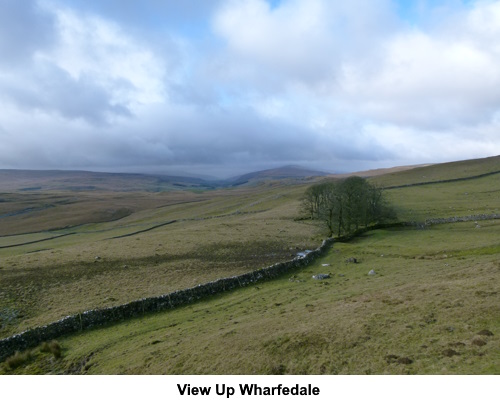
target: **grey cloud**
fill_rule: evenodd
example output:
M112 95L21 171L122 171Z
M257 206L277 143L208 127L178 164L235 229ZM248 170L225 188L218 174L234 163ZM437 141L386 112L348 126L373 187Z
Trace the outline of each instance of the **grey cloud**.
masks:
M26 73L22 82L15 82L9 81L0 83L4 98L8 98L22 108L40 110L51 113L55 112L69 119L75 119L80 118L97 125L105 124L112 116L132 116L127 106L111 102L112 96L108 90L98 83L91 77L84 75L78 78L73 78L65 71L51 64L45 63L42 68L36 69L30 78L30 73ZM122 80L114 84L114 87L130 87L131 85Z
M42 48L49 47L56 37L55 21L53 16L41 8L35 0L16 1L14 0L0 0L0 67L10 66L14 66L30 61L34 53Z
M229 113L222 109L212 110L196 108L174 109L159 109L156 113L141 117L140 122L149 122L148 126L141 127L145 134L142 138L143 145L154 145L165 154L155 154L150 163L157 165L161 164L168 165L246 166L259 166L263 168L270 165L274 166L299 161L313 163L317 161L329 162L332 167L336 161L347 159L374 161L383 157L387 158L390 154L382 145L360 133L355 135L347 130L334 129L321 133L299 125L288 123L279 119L263 118L250 109L233 110ZM131 134L137 133L137 128L131 127L122 131L124 138L130 138ZM353 127L352 131L361 131Z

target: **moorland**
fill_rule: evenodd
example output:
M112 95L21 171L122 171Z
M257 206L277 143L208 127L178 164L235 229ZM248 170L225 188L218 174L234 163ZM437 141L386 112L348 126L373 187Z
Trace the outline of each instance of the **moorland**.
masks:
M17 355L20 361L1 364L0 373L187 374L494 374L500 373L500 219L500 156L490 158L365 173L371 183L380 187L397 214L398 226L372 229L353 238L335 242L326 255L305 268L270 281L228 292L178 308L67 336L52 343L57 350L47 350L48 344ZM118 175L111 179L76 179L68 173L58 173L58 179L46 172L34 181L29 173L16 182L8 172L0 174L0 338L93 308L102 308L157 295L240 274L296 257L297 252L318 247L325 236L325 228L301 214L301 198L308 187L320 181L334 180L334 176L280 178L247 176L243 182L216 186L184 179L163 181ZM331 278L318 281L311 276L327 272ZM427 220L443 218L441 225Z

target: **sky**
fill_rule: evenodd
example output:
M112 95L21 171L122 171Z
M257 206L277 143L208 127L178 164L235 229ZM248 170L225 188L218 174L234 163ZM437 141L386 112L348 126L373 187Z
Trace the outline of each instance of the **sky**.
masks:
M189 174L222 177L291 164L333 172L347 172L393 166L463 160L500 154L500 0L349 0L140 0L0 0L0 169L68 169L122 172Z

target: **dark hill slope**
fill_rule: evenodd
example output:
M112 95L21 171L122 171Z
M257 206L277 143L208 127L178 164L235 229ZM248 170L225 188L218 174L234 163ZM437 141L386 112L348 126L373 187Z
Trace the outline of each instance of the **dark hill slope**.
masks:
M229 180L230 184L234 186L256 181L269 180L284 179L288 178L295 179L305 179L313 177L325 176L329 173L314 170L294 165L290 165L277 168L260 171L252 172Z
M71 191L91 191L95 190L110 191L160 191L172 189L179 189L192 187L201 188L213 188L213 184L203 179L175 176L119 173L106 173L83 171L45 170L0 170L0 190L5 191L39 191L48 190Z

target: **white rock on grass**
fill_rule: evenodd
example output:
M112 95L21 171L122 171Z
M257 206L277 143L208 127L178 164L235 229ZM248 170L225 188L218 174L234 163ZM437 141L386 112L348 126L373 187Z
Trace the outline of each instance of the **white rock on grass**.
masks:
M330 275L328 274L320 274L316 275L313 275L312 278L317 280L321 280L330 278Z
M368 275L373 276L371 275L376 275L376 273L372 268L368 273Z

